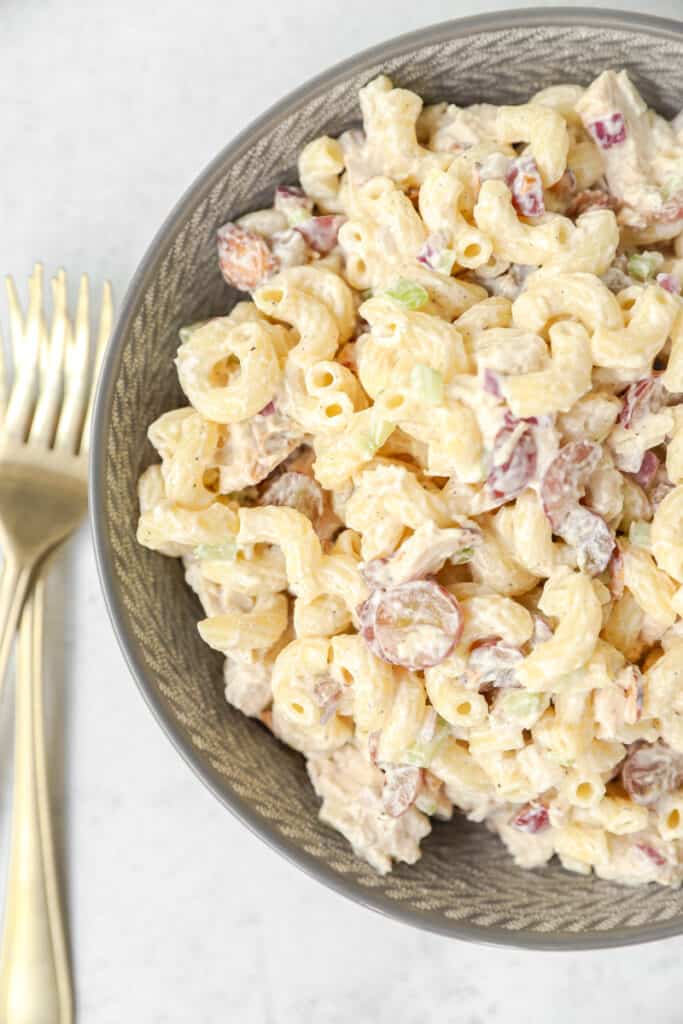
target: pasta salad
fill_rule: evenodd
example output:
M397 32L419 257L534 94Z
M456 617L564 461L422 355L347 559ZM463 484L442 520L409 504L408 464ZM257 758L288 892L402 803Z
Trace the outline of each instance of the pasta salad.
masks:
M299 184L277 186L271 207L246 214L218 230L218 262L227 284L250 295L221 316L182 328L175 366L189 405L163 414L148 430L160 459L140 477L139 543L182 562L205 611L198 633L225 657L226 700L304 755L322 814L379 873L417 860L432 818L450 819L454 808L496 832L522 868L541 866L555 855L568 870L629 883L679 884L683 875L683 226L683 121L668 122L648 108L625 72L606 71L587 87L557 84L517 106L432 104L381 76L360 90L363 128L312 140L299 155Z

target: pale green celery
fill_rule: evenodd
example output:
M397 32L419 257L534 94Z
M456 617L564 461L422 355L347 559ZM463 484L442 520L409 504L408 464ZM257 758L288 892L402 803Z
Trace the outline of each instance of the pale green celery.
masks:
M374 455L379 448L383 445L395 429L395 425L385 421L379 420L373 424L367 435L362 438L362 443L364 448L370 455Z
M230 539L218 545L208 545L204 544L196 547L194 553L200 560L211 561L231 561L235 559L237 551L237 545L235 539Z
M661 266L663 262L663 257L660 252L649 252L635 253L630 256L627 263L627 270L629 275L639 281L645 281L653 277L655 273Z
M418 767L428 767L441 745L450 734L450 725L439 715L433 738L428 741L417 741L404 752L402 759L403 763Z
M294 227L298 224L311 219L313 215L309 210L292 204L290 207L285 209L285 216L290 227Z
M630 543L637 547L645 548L649 548L651 543L651 524L644 521L633 521L630 526L629 531L629 539Z
M417 808L423 813L429 816L431 816L435 814L437 810L437 802L433 799L423 799L422 797L418 797L416 804Z
M503 694L496 703L496 710L500 707L506 716L518 720L528 720L535 721L543 710L544 695L519 689L511 689Z
M444 383L442 373L425 364L417 363L411 371L411 386L418 400L428 405L437 405L443 403L444 391Z
M405 278L399 278L393 286L385 292L386 294L409 310L418 310L428 302L429 296L427 291L418 283Z
M452 564L459 565L468 562L472 559L474 552L474 547L465 547L451 556L450 560Z
M443 249L438 255L434 263L433 268L436 271L445 275L450 275L456 260L456 255L454 251L449 249Z

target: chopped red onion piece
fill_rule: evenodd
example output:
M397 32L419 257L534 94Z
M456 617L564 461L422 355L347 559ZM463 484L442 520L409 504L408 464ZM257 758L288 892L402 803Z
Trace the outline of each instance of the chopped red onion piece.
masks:
M529 802L523 806L510 823L515 829L531 834L535 834L548 828L550 824L548 809L545 805L541 803Z
M651 487L658 473L660 463L658 458L654 452L647 450L644 455L638 472L632 475L634 480L642 487L647 490Z
M666 858L652 845L643 841L636 843L636 849L645 856L649 860L658 867L666 866L667 862Z
M520 215L527 217L537 217L545 214L545 206L542 180L535 160L529 156L523 156L513 160L506 174L505 181L511 191L513 204Z
M427 268L443 274L450 275L455 262L455 253L449 247L448 235L443 231L437 231L429 236L418 251L416 258L419 263Z
M316 682L313 688L313 698L321 710L320 722L324 725L333 717L339 704L342 695L341 686L335 680L328 676L324 676Z
M485 368L483 374L483 390L487 393L499 398L502 397L498 374L494 371L488 368Z
M632 383L622 396L623 405L618 418L618 423L626 429L630 428L640 420L646 414L657 410L661 404L662 387L658 377L648 377Z
M328 255L337 244L338 234L341 225L345 222L346 218L340 215L323 215L325 216L314 217L296 224L295 229L301 233L310 248L322 256Z
M588 125L588 129L598 145L605 150L610 148L625 141L627 134L625 121L622 113L618 111L604 117L597 119Z
M656 283L665 290L673 294L677 295L681 293L681 283L679 279L673 275L668 273L661 273L656 276Z

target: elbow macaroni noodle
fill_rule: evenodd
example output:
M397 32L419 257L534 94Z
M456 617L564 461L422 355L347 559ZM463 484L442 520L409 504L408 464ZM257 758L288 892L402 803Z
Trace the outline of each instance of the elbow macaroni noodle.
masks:
M226 698L305 756L326 820L344 833L359 854L384 873L394 860L415 861L431 815L449 816L451 804L497 831L520 866L535 867L556 854L565 868L626 883L683 881L683 306L683 186L670 183L670 168L683 160L683 144L668 123L649 114L624 73L605 72L589 86L551 85L520 106L423 106L418 96L381 75L359 91L363 129L311 140L299 154L299 186L278 186L272 204L219 229L219 265L226 282L251 296L223 315L182 328L175 366L188 406L164 413L148 430L159 459L139 477L139 542L183 562L187 579L205 610L197 628L206 644L225 655Z

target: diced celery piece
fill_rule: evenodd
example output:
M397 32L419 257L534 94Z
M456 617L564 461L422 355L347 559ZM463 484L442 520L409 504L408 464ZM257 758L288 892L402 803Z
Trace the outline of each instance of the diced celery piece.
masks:
M409 310L418 310L428 302L429 296L425 288L415 282L405 278L399 278L393 286L385 292L386 294Z
M234 560L237 552L237 545L235 539L229 539L221 544L215 545L202 544L195 548L195 554L200 560L213 561L230 561Z
M536 719L541 712L543 706L544 698L542 694L535 693L520 689L512 689L503 694L496 707L502 706L506 716L519 720Z
M401 759L403 763L418 767L428 767L443 742L450 734L450 725L439 715L433 737L430 741L418 740L409 748L405 751Z
M306 221L311 219L311 213L308 209L294 206L291 206L285 210L285 215L290 227L293 227Z
M416 801L416 805L419 810L430 817L436 813L438 806L436 800L433 799L423 798L421 794Z
M427 365L419 363L414 366L411 373L411 386L418 400L428 405L437 405L442 403L444 395L444 383L442 374L438 371Z
M456 255L453 250L446 248L439 252L434 261L434 270L445 275L450 275L456 260Z
M474 552L474 547L465 547L451 556L450 560L453 564L458 565L468 562L472 559Z
M368 433L362 439L363 446L372 456L383 445L392 433L395 428L394 424L381 420L377 420L371 427Z
M657 252L643 252L641 253L635 253L630 256L627 263L627 270L630 276L640 281L645 281L652 277L663 263L663 257L661 253Z

